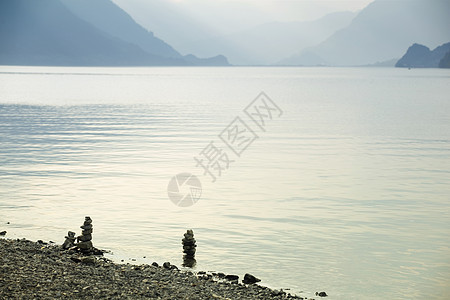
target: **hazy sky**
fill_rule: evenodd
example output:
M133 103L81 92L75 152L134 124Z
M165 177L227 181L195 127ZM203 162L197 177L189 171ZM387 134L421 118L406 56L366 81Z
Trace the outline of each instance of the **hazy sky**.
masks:
M361 9L374 0L165 0L167 1L174 2L180 5L192 6L192 10L196 10L206 15L210 13L214 15L220 13L221 9L225 9L225 12L235 11L241 9L245 11L252 9L256 12L266 15L269 18L281 21L293 21L314 19L330 12L348 10L355 11Z
M112 0L142 22L145 18L145 12L143 8L147 7L154 10L156 7L174 11L187 15L198 22L209 26L222 33L227 33L244 29L267 22L276 21L293 21L312 20L320 17L328 13L338 11L356 11L362 9L374 0ZM166 17L170 18L170 14Z

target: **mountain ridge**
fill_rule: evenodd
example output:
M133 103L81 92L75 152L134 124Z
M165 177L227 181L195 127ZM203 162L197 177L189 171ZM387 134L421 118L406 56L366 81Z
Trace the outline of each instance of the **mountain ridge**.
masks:
M427 47L421 44L415 43L409 47L407 51L400 60L396 63L395 67L406 68L436 68L440 67L440 63L444 58L446 54L450 52L450 41L437 47L433 50L431 50Z
M447 41L450 34L450 19L448 15L450 8L450 1L442 0L434 0L432 5L426 0L405 0L389 1L375 0L362 10L353 20L350 25L336 32L326 40L315 46L301 50L295 54L279 62L291 65L312 65L355 66L372 64L378 61L386 61L396 57L401 57L407 47L415 42L430 45L438 45ZM312 61L310 57L316 58Z
M216 63L222 65L228 65L226 58L219 59L215 58L205 60L197 58L194 60L190 57L186 59L169 45L158 39L132 20L131 17L109 0L99 0L85 1L71 0L78 5L89 5L93 3L100 5L109 5L109 11L114 15L119 17L122 24L127 23L132 29L114 35L108 34L115 31L106 25L111 24L112 20L105 20L97 22L101 29L81 18L69 8L61 0L1 0L0 5L0 64L7 65L36 65L59 66L181 66L200 65ZM147 44L143 42L137 45L130 39L123 40L119 37L127 32L131 33L138 32L143 40L147 39ZM155 46L149 54L150 43ZM112 15L105 14L106 18ZM142 50L146 47L148 51Z
M271 65L278 61L282 58L293 53L300 47L304 47L311 46L325 39L335 32L336 28L342 28L349 24L355 15L353 12L343 11L328 14L315 20L309 21L287 22L275 22L265 23L255 27L230 34L217 36L213 38L200 39L180 46L179 51L193 53L203 56L208 56L219 52L225 55L233 64L242 65Z

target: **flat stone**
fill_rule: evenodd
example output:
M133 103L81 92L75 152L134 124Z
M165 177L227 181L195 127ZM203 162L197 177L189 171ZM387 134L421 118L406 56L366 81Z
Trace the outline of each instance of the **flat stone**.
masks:
M86 264L95 264L96 260L95 256L86 256L80 258L81 262L81 263Z
M230 281L235 281L239 280L239 276L237 275L226 275L225 278L226 279Z
M0 236L5 236L7 232L8 231L1 231L0 234Z

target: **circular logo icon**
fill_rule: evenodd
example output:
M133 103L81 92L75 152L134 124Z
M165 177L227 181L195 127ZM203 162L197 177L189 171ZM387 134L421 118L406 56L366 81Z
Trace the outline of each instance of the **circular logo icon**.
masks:
M168 192L168 196L171 201L176 205L182 207L186 207L191 206L197 202L201 198L202 189L201 184L199 180L196 176L189 173L181 173L171 178L167 188Z

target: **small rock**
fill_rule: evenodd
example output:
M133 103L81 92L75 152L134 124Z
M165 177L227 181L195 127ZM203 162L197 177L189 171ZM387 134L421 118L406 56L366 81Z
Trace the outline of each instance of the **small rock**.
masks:
M171 269L171 265L170 262L164 262L163 265L163 267L167 269Z
M106 251L104 250L98 249L94 247L93 248L93 254L96 255L103 256Z
M160 267L159 266L157 262L153 262L152 265L152 266L156 267Z
M87 256L85 257L81 257L81 263L86 264L95 264L96 261L95 256Z
M323 291L321 292L316 292L315 295L318 296L322 297L326 297L329 295L325 294L327 293Z
M246 273L244 276L244 278L242 282L245 284L253 284L257 282L260 282L261 280L250 274Z
M80 258L76 256L74 256L70 257L71 260L77 263L81 262L81 259Z
M0 234L0 236L5 236L7 232L5 231L1 231Z
M69 249L73 247L74 247L75 239L75 232L69 231L68 230L68 235L64 238L66 239L62 246L63 249Z
M239 280L239 276L237 275L226 275L225 278L226 279L230 281L235 281Z

